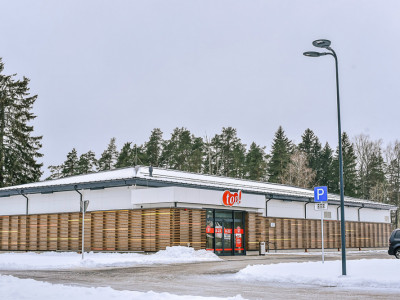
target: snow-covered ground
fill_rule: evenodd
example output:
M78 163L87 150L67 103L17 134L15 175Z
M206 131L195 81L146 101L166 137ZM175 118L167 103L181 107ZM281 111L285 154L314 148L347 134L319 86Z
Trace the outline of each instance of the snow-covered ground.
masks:
M235 274L229 275L206 275L204 276L223 283L235 281L239 285L247 282L252 283L259 281L261 286L264 282L282 284L299 285L353 289L372 290L376 291L381 290L391 293L400 294L400 283L399 279L400 261L392 258L386 259L364 259L347 261L347 276L341 276L341 260L318 262L283 263L264 265L250 265ZM66 253L47 252L43 253L0 253L0 270L40 270L98 268L111 267L126 267L140 265L145 265L215 261L222 260L214 254L203 250L196 251L192 248L184 247L170 247L165 250L150 255L133 253L87 253L83 262L79 254L70 252ZM109 299L200 299L244 299L239 295L232 298L212 298L193 296L180 296L168 293L125 291L115 290L109 287L102 287L92 288L48 283L27 279L21 279L11 276L0 275L0 300L29 299L36 300L46 297L50 299L94 299L98 300ZM316 252L309 255L320 255ZM291 256L296 253L286 253ZM205 278L199 276L199 281ZM331 255L337 255L333 251ZM252 264L255 260L249 260Z
M63 300L69 300L74 299L78 300L82 299L87 300L107 300L111 299L116 300L182 300L215 300L219 299L230 300L239 300L244 299L239 295L235 297L223 298L211 297L189 296L188 295L180 296L168 293L143 292L131 291L120 291L107 287L88 288L86 287L68 286L59 284L53 284L37 281L30 279L21 279L11 276L4 276L0 275L0 300L21 300L25 299L34 300L52 299Z
M219 261L221 259L213 253L205 250L197 250L187 247L176 246L174 247L169 247L154 254L120 253L86 253L83 261L80 254L73 252L53 252L35 253L31 252L23 253L4 253L0 254L0 270L38 270L61 269L84 268L119 267L128 267L138 265L163 264L182 263L188 263L210 261Z
M381 289L397 291L400 293L400 282L399 278L400 264L400 260L392 259L363 259L359 260L347 260L347 276L341 276L342 272L342 267L341 260L320 262L284 263L265 265L254 265L248 266L233 275L228 275L224 278L235 279L241 281L261 281L273 283L279 283L298 284L318 286L371 289Z

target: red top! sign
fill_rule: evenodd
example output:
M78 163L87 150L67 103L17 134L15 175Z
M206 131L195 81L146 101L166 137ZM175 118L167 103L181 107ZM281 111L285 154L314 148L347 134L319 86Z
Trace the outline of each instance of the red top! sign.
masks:
M232 193L229 191L225 191L223 195L223 204L227 206L232 206L236 204L240 204L241 202L241 197L242 193L240 190L236 193Z

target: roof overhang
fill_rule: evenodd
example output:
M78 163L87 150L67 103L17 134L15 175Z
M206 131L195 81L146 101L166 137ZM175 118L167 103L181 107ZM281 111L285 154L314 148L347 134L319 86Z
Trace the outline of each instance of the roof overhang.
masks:
M120 187L131 186L160 187L169 187L174 186L190 188L224 191L230 189L227 187L216 186L203 184L177 182L165 180L158 180L155 178L150 177L146 178L138 177L119 179L91 182L86 182L71 184L52 185L35 187L28 187L23 189L19 188L12 188L0 190L0 197L7 197L19 195L38 194L47 194L79 190L95 190ZM283 194L242 189L242 192L250 194L263 195L268 199L287 201L291 201L307 203L313 203L314 198ZM370 208L384 210L397 210L397 207L392 205L376 203L359 203L346 201L345 206L351 207ZM328 199L329 204L334 205L340 205L340 201L333 199Z

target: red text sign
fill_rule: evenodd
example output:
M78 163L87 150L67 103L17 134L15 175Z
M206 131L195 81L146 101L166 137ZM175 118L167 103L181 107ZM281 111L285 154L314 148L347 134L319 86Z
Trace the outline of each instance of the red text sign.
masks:
M235 193L231 193L230 191L225 191L223 195L223 204L227 206L232 206L236 204L240 204L241 202L241 197L242 193L239 189L239 191Z

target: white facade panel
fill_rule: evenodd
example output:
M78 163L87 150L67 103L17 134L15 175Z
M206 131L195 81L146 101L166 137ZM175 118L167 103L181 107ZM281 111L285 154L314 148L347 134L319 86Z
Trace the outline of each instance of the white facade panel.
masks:
M28 195L29 199L29 214L59 213L68 212L79 212L80 208L80 199L78 193L69 191L70 192L63 192L48 194L32 194Z
M292 218L304 218L304 204L306 203L288 201L274 200L269 200L267 204L267 211L268 217Z
M21 215L26 214L26 200L22 195L20 196L15 196L5 197L0 198L0 215Z
M358 208L356 207L346 207L345 205L345 221L358 221ZM341 216L340 209L339 207L339 220L341 220ZM377 209L376 211L378 211Z
M190 204L191 207L195 206L201 208L207 206L217 207L223 209L236 209L249 210L260 212L265 215L265 197L262 195L255 195L242 193L240 203L236 203L232 206L226 206L223 202L223 197L224 191L217 191L202 189L175 187L168 187L164 188L154 188L143 190L132 190L132 204L137 208L147 204L166 203L170 203L170 206L174 206L176 202L178 207L183 205L181 204Z
M88 211L111 210L128 209L132 209L131 198L131 190L135 187L120 187L116 188L112 188L96 190L85 190L82 192L83 196L83 200L90 200L89 204ZM75 191L75 194L79 195Z
M363 208L361 209L360 210L360 221L365 222L373 222L386 223L390 223L390 211L386 210L376 210L367 208Z

